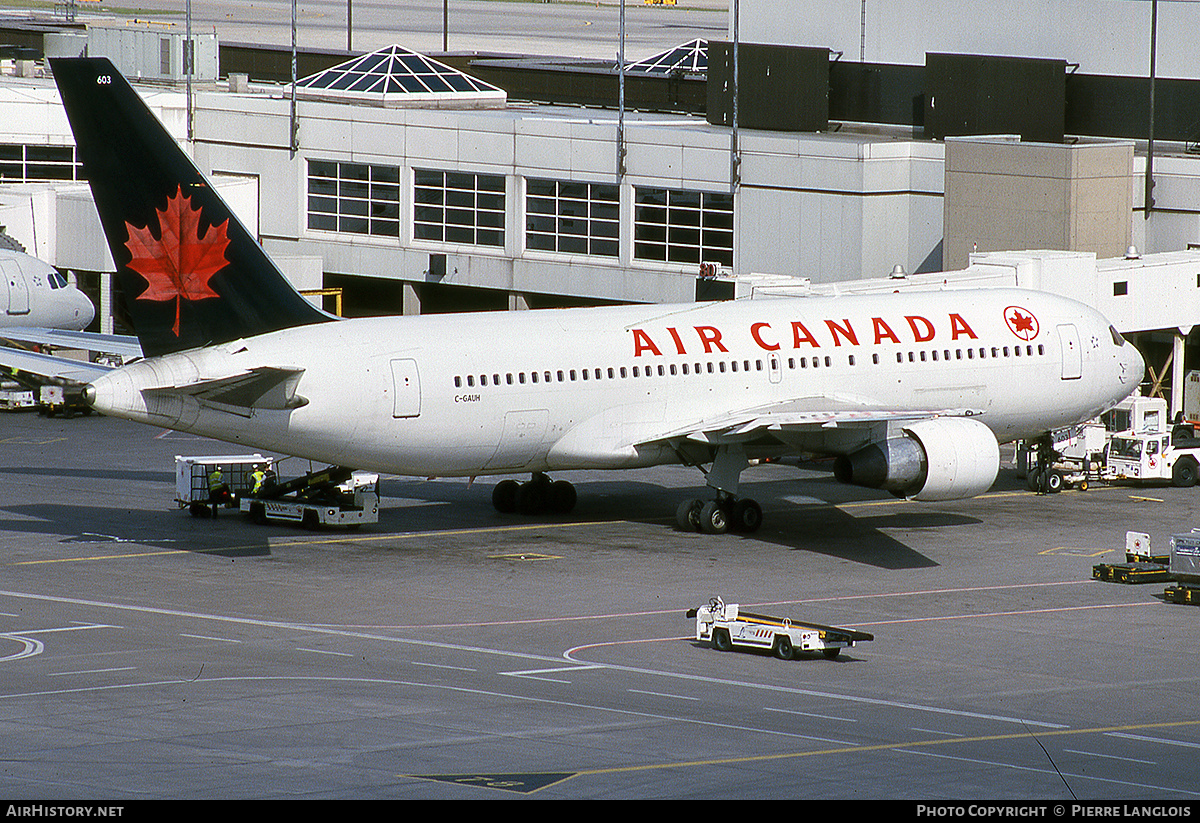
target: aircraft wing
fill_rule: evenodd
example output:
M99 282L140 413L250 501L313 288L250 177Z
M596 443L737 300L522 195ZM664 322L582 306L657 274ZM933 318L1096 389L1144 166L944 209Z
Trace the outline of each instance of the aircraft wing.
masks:
M714 444L746 440L760 434L809 431L850 426L864 426L876 423L914 421L939 417L970 417L982 415L982 410L963 408L896 409L841 398L818 396L787 401L718 414L710 417L698 419L655 434L641 436L628 446L644 445L654 442L667 442L685 439Z
M975 417L984 412L969 408L935 408L919 409L886 407L857 398L833 396L811 396L734 410L720 410L710 415L680 422L664 420L665 404L642 404L608 409L574 427L556 442L548 455L551 465L562 464L619 467L637 462L643 454L659 449L686 450L688 446L718 447L773 437L784 448L837 455L861 447L880 433L871 430L889 422L915 422L940 417Z
M142 350L137 338L131 335L118 335L45 328L11 328L0 331L0 337L20 342L97 352L122 356L126 360L142 357Z
M0 367L15 373L24 372L57 383L69 383L86 384L112 370L109 366L28 351L4 347L0 347Z

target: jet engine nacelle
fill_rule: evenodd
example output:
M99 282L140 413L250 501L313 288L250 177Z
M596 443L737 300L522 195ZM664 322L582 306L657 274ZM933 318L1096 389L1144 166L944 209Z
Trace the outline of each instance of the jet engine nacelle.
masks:
M902 436L871 444L849 455L839 456L835 463L835 476L842 482L887 490L899 495L923 501L953 500L971 497L986 491L994 483L999 467L999 445L993 433L987 426L973 419L945 417L916 422L904 428Z

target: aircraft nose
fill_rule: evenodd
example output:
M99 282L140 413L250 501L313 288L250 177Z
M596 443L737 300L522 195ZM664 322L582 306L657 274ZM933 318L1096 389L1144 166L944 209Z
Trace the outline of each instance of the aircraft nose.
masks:
M1145 374L1146 367L1144 358L1135 346L1128 342L1123 348L1127 350L1123 363L1123 376L1126 382L1132 383L1135 386L1141 382Z
M90 298L85 294L79 291L75 313L81 330L87 327L95 317L96 310Z

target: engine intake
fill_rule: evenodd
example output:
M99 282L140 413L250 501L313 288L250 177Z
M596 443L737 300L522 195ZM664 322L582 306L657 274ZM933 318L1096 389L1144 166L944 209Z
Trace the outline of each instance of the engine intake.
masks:
M862 486L887 490L899 495L922 501L952 500L973 497L986 491L994 483L999 467L999 445L992 431L979 421L968 418L946 417L916 422L904 428L901 436L870 444L856 452L838 457L833 468L838 481Z

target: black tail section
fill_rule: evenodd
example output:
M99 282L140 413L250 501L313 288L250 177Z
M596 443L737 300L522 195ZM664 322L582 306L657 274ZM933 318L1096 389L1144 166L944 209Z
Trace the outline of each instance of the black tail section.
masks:
M331 319L299 295L109 60L105 58L51 59L52 68L109 246L143 353L154 356Z

